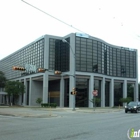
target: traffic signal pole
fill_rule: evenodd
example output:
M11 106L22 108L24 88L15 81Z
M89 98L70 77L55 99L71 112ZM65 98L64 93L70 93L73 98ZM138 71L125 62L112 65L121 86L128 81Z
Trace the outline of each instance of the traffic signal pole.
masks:
M75 71L76 73L76 67L75 54L69 42L66 41L68 40L62 39L62 42L67 43L69 46L74 58L74 68L73 72L74 82L74 87L76 91L76 76ZM73 96L72 99L73 97L73 102L72 111L75 111L75 96L76 94L71 95Z

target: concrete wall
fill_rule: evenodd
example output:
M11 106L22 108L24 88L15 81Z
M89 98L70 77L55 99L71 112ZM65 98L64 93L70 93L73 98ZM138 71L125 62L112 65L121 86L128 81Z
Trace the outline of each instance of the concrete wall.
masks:
M38 106L40 105L36 103L36 99L39 98L44 98L42 97L43 95L43 82L41 81L32 81L32 85L31 98L31 106Z

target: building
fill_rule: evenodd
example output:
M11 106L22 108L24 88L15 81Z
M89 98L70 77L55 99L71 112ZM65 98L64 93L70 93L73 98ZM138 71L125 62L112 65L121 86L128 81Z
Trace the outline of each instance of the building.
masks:
M123 97L127 97L127 86L130 82L134 86L134 90L133 99L138 101L138 65L137 50L123 47L119 46L112 45L100 39L90 36L76 33L72 33L66 36L62 37L49 35L45 35L32 42L14 53L1 60L0 61L0 71L3 71L9 80L17 80L23 82L26 88L26 92L19 98L19 104L26 106L37 106L36 100L39 96L43 99L43 103L55 102L58 106L63 107L73 107L73 95L71 95L71 91L75 86L75 78L76 80L76 88L77 94L75 100L75 107L93 107L93 105L90 101L93 97L93 91L98 89L98 95L97 97L101 99L99 106L104 107L110 106L111 107L120 105L119 99ZM25 71L18 71L12 70L12 66L18 66L22 67L26 69ZM1 99L0 100L1 104L6 102L6 95L0 95ZM62 72L60 75L53 74L56 69ZM46 71L38 72L39 67ZM65 42L61 40L65 38Z

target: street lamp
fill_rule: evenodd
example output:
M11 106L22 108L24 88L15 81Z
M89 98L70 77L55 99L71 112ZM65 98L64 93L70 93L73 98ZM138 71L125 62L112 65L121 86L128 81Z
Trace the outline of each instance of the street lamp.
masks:
M62 42L67 43L69 46L73 55L74 59L74 69L73 73L74 81L74 89L76 89L76 77L75 72L76 68L75 55L75 54L69 42L66 41L68 40L62 39ZM72 94L73 98L73 109L71 110L75 111L75 94Z

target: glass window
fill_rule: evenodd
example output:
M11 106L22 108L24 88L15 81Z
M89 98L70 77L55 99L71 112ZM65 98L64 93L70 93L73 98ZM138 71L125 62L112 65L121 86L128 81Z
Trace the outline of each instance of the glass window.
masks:
M134 65L136 61L134 58L135 58L135 53L128 50L123 49L119 48L114 48L113 46L109 46L99 41L88 39L82 38L78 38L78 40L75 44L79 47L77 48L76 49L76 53L80 53L79 54L78 56L81 58L77 60L82 61L84 62L81 62L81 68L83 67L82 64L84 64L84 68L82 70L86 68L87 71L90 71L91 67L89 68L90 63L93 63L93 72L105 73L109 75L119 76L120 78L121 74L121 65L123 65L126 67L135 67ZM127 75L125 74L123 74L123 77ZM133 70L135 69L137 68L133 68ZM130 71L126 72L129 73L129 72ZM98 61L98 66L97 64Z

